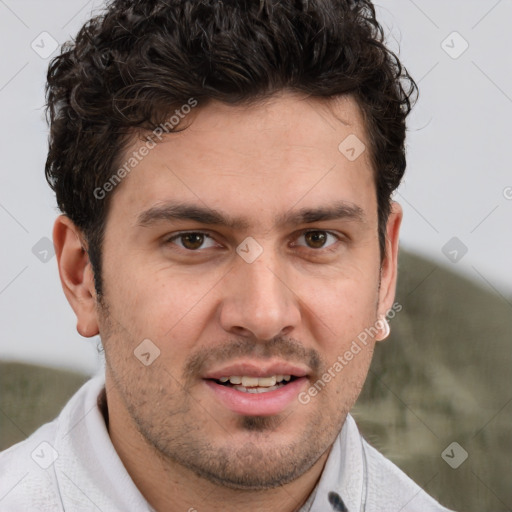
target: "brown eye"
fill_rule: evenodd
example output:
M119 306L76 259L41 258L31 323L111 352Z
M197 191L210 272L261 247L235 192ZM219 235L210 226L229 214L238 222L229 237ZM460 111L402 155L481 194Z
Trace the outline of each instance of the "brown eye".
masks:
M177 246L182 250L193 252L201 253L206 250L211 249L220 249L221 247L215 240L214 238L207 233L201 232L183 232L176 234L165 241L168 246Z
M205 238L204 234L198 233L187 233L186 234L182 234L179 238L183 247L190 250L194 250L198 249L203 245Z
M318 250L331 248L334 249L336 245L340 240L340 237L330 231L320 230L311 230L302 232L293 245L311 249Z
M304 233L304 238L307 245L312 248L317 249L322 248L326 244L327 240L327 233L323 231L312 231Z

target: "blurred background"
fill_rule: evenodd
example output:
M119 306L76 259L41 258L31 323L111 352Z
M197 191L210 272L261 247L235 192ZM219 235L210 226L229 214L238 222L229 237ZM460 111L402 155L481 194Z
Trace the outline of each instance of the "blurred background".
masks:
M511 166L512 62L510 58L512 2L505 0L382 0L375 3L388 40L420 87L420 98L409 120L407 174L395 198L404 208L397 301L404 307L391 322L392 336L378 347L368 380L353 414L366 438L447 507L462 511L512 511L512 175ZM26 437L43 422L52 419L79 385L103 367L96 340L85 340L76 333L74 316L61 290L51 239L52 222L58 213L53 196L43 177L48 140L43 108L45 75L50 58L104 2L93 0L0 0L0 103L3 121L0 127L1 151L0 224L3 243L0 270L0 313L3 330L0 347L0 450Z

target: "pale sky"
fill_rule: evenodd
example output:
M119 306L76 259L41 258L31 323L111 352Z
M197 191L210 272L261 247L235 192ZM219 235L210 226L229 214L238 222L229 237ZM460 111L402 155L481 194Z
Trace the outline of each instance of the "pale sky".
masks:
M419 84L420 99L409 122L408 149L408 167L405 180L396 195L405 212L401 238L402 247L424 255L466 276L512 303L512 173L509 161L511 152L512 76L509 49L512 45L512 33L509 28L512 17L512 2L491 0L381 0L377 3L381 21L390 35L391 47L399 49L402 61ZM47 127L43 119L44 83L53 39L60 44L70 38L101 2L80 0L5 0L0 3L0 39L1 43L0 100L3 122L0 128L2 145L0 203L0 221L2 237L2 258L0 270L0 312L3 330L0 346L0 358L33 362L94 372L99 365L94 343L83 339L76 333L74 316L62 293L54 257L43 261L57 211L53 194L44 180L44 166L47 150Z

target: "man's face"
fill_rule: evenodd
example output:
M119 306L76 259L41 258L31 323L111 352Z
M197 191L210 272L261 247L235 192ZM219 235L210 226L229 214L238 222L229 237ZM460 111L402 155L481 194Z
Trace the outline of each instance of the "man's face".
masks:
M343 356L360 333L372 325L391 306L393 277L381 280L376 191L367 150L353 161L337 148L349 134L368 144L362 118L354 100L346 98L331 104L285 93L249 108L212 103L195 111L193 122L184 131L167 136L133 170L115 192L108 217L103 248L104 307L99 308L99 322L107 363L107 393L110 411L122 411L152 449L208 479L231 487L268 488L293 480L310 468L330 447L360 391L370 364L374 340L370 341L307 402L298 398ZM136 140L125 157L142 144Z

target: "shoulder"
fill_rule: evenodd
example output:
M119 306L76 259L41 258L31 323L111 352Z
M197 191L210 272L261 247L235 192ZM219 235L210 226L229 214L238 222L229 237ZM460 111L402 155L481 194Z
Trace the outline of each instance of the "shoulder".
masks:
M57 454L53 448L57 427L57 419L52 422L45 424L25 440L0 453L0 511L5 512L13 512L31 510L49 512L60 511L58 493L52 465Z
M58 417L51 422L42 426L25 440L0 453L0 511L5 512L12 512L34 510L45 512L59 512L63 510L55 467L55 463L65 454L60 453L59 441L72 428L72 417L80 414L86 404L88 395L94 395L101 384L101 380L96 378L86 382L68 402Z
M367 504L368 510L395 510L394 507L402 512L451 512L433 498L394 464L363 439L362 444L367 471Z

